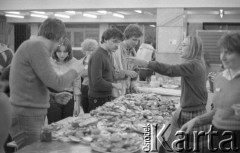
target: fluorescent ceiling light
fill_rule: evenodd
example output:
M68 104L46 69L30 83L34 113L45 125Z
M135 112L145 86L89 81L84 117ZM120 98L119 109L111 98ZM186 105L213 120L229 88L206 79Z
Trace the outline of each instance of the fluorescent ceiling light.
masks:
M76 14L76 12L74 11L65 11L66 13L71 14Z
M115 11L118 13L126 15L132 14L131 13L124 11L126 12L122 11Z
M20 12L12 11L8 11L5 13L16 14L20 14Z
M35 11L31 11L31 12L39 14L45 14L45 12Z
M124 15L119 14L115 13L113 13L113 16L121 18L124 18Z
M154 25L148 25L151 27L157 27Z
M54 16L59 17L66 18L70 18L70 16L61 14L54 14Z
M93 18L97 18L97 15L87 14L89 13L83 13L83 16Z
M107 14L107 11L105 10L98 10L100 11L96 11L102 14Z
M154 14L150 12L146 11L144 13L148 15L154 16Z
M142 13L142 11L140 10L133 10L138 13Z
M45 15L35 14L30 14L30 16L35 17L43 18L47 18L49 17Z
M9 14L5 14L5 16L9 17L20 18L24 18L24 16L18 15Z
M220 9L219 12L220 18L223 18L224 13L223 9Z

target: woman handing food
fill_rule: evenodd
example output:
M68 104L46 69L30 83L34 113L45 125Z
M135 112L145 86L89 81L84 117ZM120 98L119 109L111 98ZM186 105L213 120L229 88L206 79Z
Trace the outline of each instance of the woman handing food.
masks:
M137 65L140 66L151 69L159 74L164 75L171 77L181 77L181 92L180 107L175 113L172 119L172 128L171 135L168 141L172 141L176 138L175 134L178 129L184 124L193 118L202 114L206 113L206 105L208 96L206 86L206 69L205 62L203 58L203 47L201 39L198 37L186 37L183 41L179 49L180 53L180 57L185 61L183 63L175 65L171 65L163 63L156 61L150 61L142 60L138 58L134 57L127 58ZM205 127L199 127L195 130L201 131L199 130L204 131ZM190 146L192 140L190 138Z

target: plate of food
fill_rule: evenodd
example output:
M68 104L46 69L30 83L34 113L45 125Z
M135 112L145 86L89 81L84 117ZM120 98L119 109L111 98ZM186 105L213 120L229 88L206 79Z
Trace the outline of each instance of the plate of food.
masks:
M98 138L95 142L91 143L91 149L95 151L95 152L106 153L140 153L143 140L142 141L141 137L136 134L130 133L132 134L126 133L115 133L108 136L103 136Z

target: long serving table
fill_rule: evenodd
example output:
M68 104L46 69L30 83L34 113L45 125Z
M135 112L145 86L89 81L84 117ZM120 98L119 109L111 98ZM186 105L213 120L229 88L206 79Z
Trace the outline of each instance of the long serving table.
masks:
M93 153L91 152L91 148L89 145L85 145L78 143L74 143L62 142L55 140L50 141L52 142L41 142L39 139L39 141L27 146L23 148L16 152L19 153ZM57 122L60 123L67 124L71 121L75 119L75 117L69 117Z
M85 145L80 143L68 142L62 142L54 140L50 142L41 142L39 141L25 147L18 151L16 152L19 153L94 153L96 152L91 149L90 145ZM173 96L173 98L179 100L180 96L180 90L168 90L160 88L139 88L144 92L146 92L147 91L151 93L156 93L162 95L167 95L171 97ZM72 119L73 121L74 117L69 117L58 122L68 124ZM170 133L168 131L165 138L166 138L166 140ZM139 151L138 153L143 153L143 151Z

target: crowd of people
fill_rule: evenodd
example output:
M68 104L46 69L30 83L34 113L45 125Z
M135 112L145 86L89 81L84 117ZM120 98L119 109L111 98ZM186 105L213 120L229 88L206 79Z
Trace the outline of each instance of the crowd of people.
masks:
M151 37L146 37L143 43L137 52L135 49L143 35L143 32L140 26L136 24L129 24L123 32L116 28L108 28L102 33L100 45L95 39L87 39L82 42L82 49L85 56L79 60L73 57L73 53L71 43L66 37L66 29L64 24L61 20L53 18L48 18L41 25L37 36L32 37L21 44L14 55L12 51L5 46L4 52L0 50L1 54L5 54L9 56L10 62L5 59L1 65L2 81L4 76L9 83L9 89L5 90L8 84L1 81L0 88L0 153L4 153L4 145L9 133L12 139L20 149L39 140L40 132L45 123L46 117L49 124L63 119L70 116L77 116L82 113L88 113L107 102L126 94L139 92L136 82L138 78L141 80L145 80L154 73L157 73L171 77L181 77L181 93L180 106L176 111L172 118L171 125L171 132L168 142L171 143L178 138L176 134L179 129L190 135L189 143L189 147L193 147L194 142L192 131L207 131L211 128L219 133L218 137L213 137L213 146L218 148L218 143L229 137L223 134L226 131L231 131L234 135L235 149L232 149L231 143L226 143L225 148L233 152L240 150L240 122L239 113L235 109L234 105L239 104L239 99L240 55L240 32L227 33L219 40L217 45L221 51L220 58L225 69L217 75L214 80L215 84L215 95L213 99L213 109L209 112L206 111L206 107L208 96L206 85L207 78L202 41L199 37L195 36L186 37L179 48L180 56L184 61L180 64L172 65L156 60L156 54ZM199 140L200 147L198 152L210 152L204 137ZM220 148L217 151L221 152ZM184 147L180 145L177 147Z

